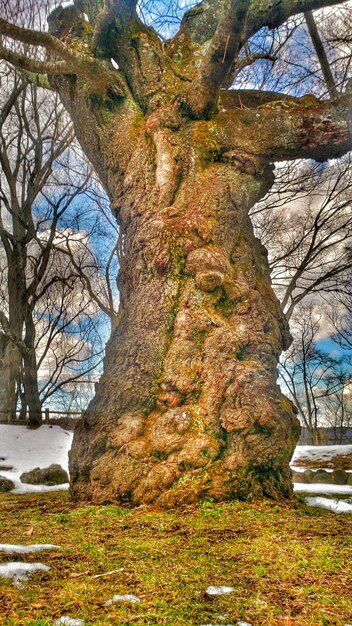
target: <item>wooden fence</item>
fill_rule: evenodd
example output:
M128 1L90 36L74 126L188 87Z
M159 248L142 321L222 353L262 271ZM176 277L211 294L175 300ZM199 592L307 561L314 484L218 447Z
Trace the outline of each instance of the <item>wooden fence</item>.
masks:
M81 418L83 412L79 411L67 411L51 410L48 408L46 408L41 411L42 423L46 424L55 423L65 422L68 420L76 421ZM16 411L15 415L7 411L0 410L0 423L3 424L28 425L28 414L24 420L20 415L20 411Z

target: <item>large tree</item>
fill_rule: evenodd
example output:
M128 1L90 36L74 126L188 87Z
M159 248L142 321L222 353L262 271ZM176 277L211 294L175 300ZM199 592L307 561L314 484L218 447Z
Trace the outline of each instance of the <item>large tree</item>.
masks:
M273 161L309 158L321 161L344 154L351 146L350 93L329 101L320 101L310 96L298 99L273 93L225 91L243 60L242 52L248 40L265 27L276 28L300 12L335 4L335 0L205 0L185 14L177 34L165 42L139 18L135 0L75 0L74 6L56 9L49 18L49 33L27 30L0 20L0 31L4 37L0 55L32 76L46 76L51 88L57 90L73 121L77 137L105 187L121 229L120 306L117 323L107 348L104 372L93 402L76 432L70 458L73 495L99 502L113 500L173 504L211 497L222 499L263 495L288 496L291 492L289 461L299 432L293 406L276 385L278 355L291 344L288 326L270 284L266 250L254 235L248 212L273 185ZM12 45L10 41L32 46L33 54ZM34 52L39 46L47 52L45 59Z

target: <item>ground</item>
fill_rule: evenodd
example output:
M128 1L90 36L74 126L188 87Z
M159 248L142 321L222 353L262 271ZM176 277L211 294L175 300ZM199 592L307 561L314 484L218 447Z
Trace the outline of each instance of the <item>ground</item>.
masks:
M132 510L109 506L73 505L66 492L38 494L6 494L0 496L2 527L1 542L16 544L58 544L60 549L14 557L1 554L1 561L20 560L43 563L51 567L49 572L37 572L19 590L8 580L0 580L0 623L6 626L52 626L55 619L65 615L85 621L86 626L139 625L197 626L212 624L236 624L240 619L254 626L345 626L352 623L351 516L334 514L320 509L307 507L299 497L289 504L277 504L267 501L250 505L238 502L227 504L208 502L200 506L165 512L149 506ZM213 598L205 593L208 585L223 585L233 587L233 593ZM104 606L116 594L135 594L141 603L118 602ZM116 569L114 574L93 578Z

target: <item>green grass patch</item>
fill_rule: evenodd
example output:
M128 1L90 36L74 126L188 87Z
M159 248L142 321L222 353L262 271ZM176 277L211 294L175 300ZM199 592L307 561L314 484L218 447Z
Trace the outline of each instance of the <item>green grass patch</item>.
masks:
M6 626L52 626L54 620L64 615L85 620L86 626L137 625L199 626L203 624L233 624L242 619L254 626L344 626L352 620L351 517L306 507L298 498L288 506L266 501L254 504L209 502L175 511L163 511L150 506L132 509L110 506L75 505L64 492L45 494L1 495L1 543L53 543L61 546L60 550L14 557L0 555L0 561L21 560L46 563L51 571L34 574L20 590L9 581L0 579L0 623ZM205 592L209 585L232 586L235 591L227 596L209 597ZM142 601L137 604L124 603L104 604L115 594L135 594ZM95 578L112 571L116 573ZM32 535L25 534L33 527Z

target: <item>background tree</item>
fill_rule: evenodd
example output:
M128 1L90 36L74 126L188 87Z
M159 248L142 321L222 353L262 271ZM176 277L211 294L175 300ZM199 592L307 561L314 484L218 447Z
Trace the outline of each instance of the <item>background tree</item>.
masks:
M262 202L257 204L252 211L252 217L255 227L263 242L269 249L272 283L289 320L299 304L317 294L324 295L326 303L330 299L332 308L333 298L349 291L352 262L351 250L352 242L352 218L351 209L352 195L351 162L350 155L325 167L313 162L296 164L286 164L278 170L274 187Z
M0 29L4 37L47 50L45 59L21 51L6 40L0 51L3 58L31 73L47 76L50 86L57 90L72 118L79 141L102 180L120 225L123 255L119 277L120 309L95 399L75 435L71 457L72 493L98 501L117 499L136 503L155 500L167 504L207 497L223 498L291 494L291 482L288 464L298 433L292 405L276 387L276 365L281 350L288 347L290 340L286 321L271 287L265 249L254 236L247 211L262 198L273 183L272 161L312 158L320 162L344 154L351 146L349 111L351 99L349 92L332 102L265 92L222 91L242 67L246 47L271 29L279 29L299 13L335 3L318 0L306 2L206 1L186 13L176 34L166 42L138 16L135 2L124 1L95 3L77 0L73 6L55 10L49 18L50 34L23 29L1 20ZM277 53L285 57L283 46Z
M323 315L322 307L312 302L308 305L300 305L294 314L292 326L295 338L291 347L282 357L280 365L280 374L284 382L284 387L294 402L301 422L307 431L310 445L318 445L324 443L322 436L322 427L334 426L336 439L340 444L345 429L350 424L350 400L348 392L351 381L351 364L341 355L336 352L331 355L318 346L321 337L321 322Z
M28 413L30 426L41 424L42 405L63 387L87 375L100 362L103 349L100 339L103 323L98 306L93 304L86 290L87 276L79 270L77 261L89 260L89 285L94 284L100 307L104 304L104 295L98 287L104 283L96 256L88 248L88 232L78 231L86 225L92 235L97 228L101 229L105 214L101 212L97 219L93 197L97 186L92 184L91 168L73 148L71 126L64 111L53 95L49 97L36 86L31 85L4 67L0 135L0 237L3 245L0 325L2 329L1 374L3 381L0 410L14 420L20 402L22 419ZM79 204L85 194L84 221ZM68 249L76 263L75 269L68 259ZM74 225L76 230L66 228L66 223ZM110 288L110 306L114 296Z
M334 442L337 444L342 444L352 428L352 415L351 374L345 371L341 371L336 381L336 390L332 393L323 398L322 407L324 414L324 423L333 428L334 434Z

